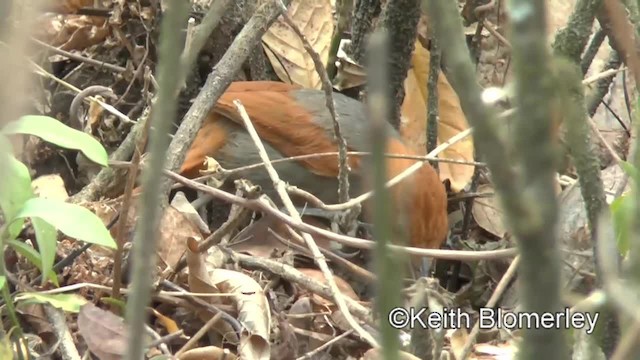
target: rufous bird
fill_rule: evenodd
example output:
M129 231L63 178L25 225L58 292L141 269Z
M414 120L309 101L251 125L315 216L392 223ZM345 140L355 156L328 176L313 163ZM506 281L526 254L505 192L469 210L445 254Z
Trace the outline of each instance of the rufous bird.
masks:
M186 155L180 172L187 177L197 177L204 168L205 156L213 157L224 169L232 169L248 165L262 163L254 143L245 129L241 118L233 102L236 98L242 102L256 130L263 142L271 160L301 155L339 151L334 136L333 121L327 108L324 91L310 89L304 89L284 82L233 82L208 115ZM429 164L425 164L414 174L391 189L390 193L394 205L403 204L410 224L409 235L411 246L425 248L439 248L446 238L448 232L447 201L445 189L436 172ZM281 179L297 187L312 193L326 204L337 203L337 187L338 162L337 155L282 162L273 164ZM370 151L368 131L369 124L363 104L342 94L334 93L335 108L339 118L341 130L349 151ZM350 178L351 195L358 195L365 191L363 163L369 158L350 156L348 161L353 173ZM236 174L232 179L244 178L261 187L269 194L268 189L273 189L273 184L263 166ZM388 125L387 153L410 155L418 155L403 144L397 131ZM417 160L386 158L387 181L414 164Z

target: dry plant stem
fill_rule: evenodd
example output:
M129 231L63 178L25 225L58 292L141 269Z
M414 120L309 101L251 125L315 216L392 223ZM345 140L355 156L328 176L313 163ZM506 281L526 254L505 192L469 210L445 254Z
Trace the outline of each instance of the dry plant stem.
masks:
M338 266L349 271L360 280L367 283L373 283L376 279L375 275L367 270L356 265L344 258L329 250L323 248L319 248L322 253L330 260L334 262ZM277 240L290 247L305 254L309 254L309 250L303 246L288 240L271 229L268 229L269 233L273 235ZM298 242L302 243L305 241L289 227L287 227L291 236L295 238Z
M361 63L365 54L366 46L366 41L371 31L375 12L379 10L381 6L381 0L355 0L355 9L352 20L351 39L352 41L350 51L353 58L356 62Z
M197 343L222 317L222 313L218 313L208 320L204 326L199 329L196 334L187 341L188 342L173 355L178 358L179 358L181 354L193 348Z
M259 200L252 200L236 196L225 191L196 182L171 171L165 170L165 174L171 179L193 189L210 195L221 200L246 207L252 210L263 212L272 216L290 226L298 230L318 235L351 247L363 249L374 249L375 242L345 235L337 234L327 230L313 226L297 220L290 216L274 209L269 205ZM427 249L393 245L389 245L390 250L402 252L412 255L430 257L443 259L469 261L492 260L515 257L519 251L515 248L501 250L479 251L469 251L449 250Z
M149 164L143 172L143 191L141 197L140 216L134 239L133 256L132 293L127 304L126 317L130 333L125 360L138 360L143 357L144 343L143 339L146 320L146 309L151 297L152 277L156 251L156 241L159 236L158 221L162 214L160 193L162 179L160 175L164 167L169 141L168 133L177 110L177 99L175 95L183 70L180 66L180 54L175 50L180 48L181 33L174 30L179 28L186 22L190 4L175 0L171 3L171 7L165 12L160 30L158 75L159 88L156 102L153 106L152 121L153 126L149 142L150 156Z
M339 335L333 338L322 345L300 357L295 360L305 360L313 358L313 357L326 349L328 349L335 344L344 338L352 334L354 330L350 329Z
M420 0L396 0L394 1L387 1L386 5L381 16L381 28L383 28L388 32L390 40L389 45L390 49L389 53L386 57L389 65L389 76L387 86L391 89L394 99L391 103L391 117L387 120L395 129L399 129L400 125L400 109L405 95L404 90L404 81L410 68L410 62L417 35L417 27L420 17Z
M84 99L90 96L100 95L104 97L110 97L114 98L116 97L112 89L108 87L98 85L94 85L86 88L76 95L73 100L70 106L69 111L69 117L70 123L78 129L82 131L84 127L84 122L80 115L80 108Z
M427 140L427 145L426 152L429 153L437 147L438 135L438 119L439 115L438 100L438 78L440 74L441 58L441 51L437 39L432 36L431 40L430 61L429 74L427 84L427 92L428 96L427 105L427 132L426 136ZM437 162L431 162L431 164L437 172L439 168Z
M391 360L397 358L400 347L397 331L389 322L385 320L392 309L401 305L401 296L404 262L408 258L403 254L399 254L393 251L388 251L387 246L398 232L392 230L398 225L391 220L399 218L391 214L390 208L391 198L389 192L385 187L385 181L387 172L385 160L383 154L387 144L386 124L392 113L391 103L395 100L387 84L389 80L389 73L387 64L390 48L389 37L385 30L380 30L371 35L367 51L368 63L367 71L368 75L367 104L370 121L369 139L372 145L372 165L369 175L372 180L376 196L373 200L373 231L376 242L374 254L375 267L378 278L375 305L377 317L381 320L379 325L383 359ZM400 233L402 240L406 241L404 234Z
M523 167L523 176L518 176L509 165L506 148L495 130L495 118L480 100L480 89L476 81L474 69L470 62L458 13L454 2L425 0L439 41L447 45L444 56L454 88L458 91L463 109L475 130L475 141L479 154L485 158L507 217L507 222L518 242L521 255L522 296L525 310L537 313L560 310L560 257L557 249L555 229L557 205L553 188L554 174L554 146L550 143L551 125L549 80L544 3L516 0L509 2L513 13L519 15L512 18L513 36L511 40L515 70L519 80L516 91L520 116L527 116L518 122L517 133L518 146L514 148ZM521 353L522 359L566 359L567 349L559 330L535 329L525 329Z
M129 171L119 215L120 219L118 222L117 231L117 237L116 242L117 248L114 255L112 286L112 295L117 301L120 297L120 292L122 273L121 275L124 246L126 242L126 227L128 222L129 212L131 206L132 192L136 182L140 165L141 149L136 149L133 156L132 165L129 169ZM114 305L112 307L112 311L117 311L118 307Z
M602 7L603 0L579 0L576 3L573 11L565 27L556 33L553 45L552 44L554 55L561 55L567 58L576 64L580 64L582 55L591 35L596 12Z
M73 85L57 77L43 69L42 67L30 60L28 60L35 69L36 74L40 75L58 83L67 88L77 93L81 93L81 90ZM132 124L135 124L136 122L132 120L126 115L121 112L114 107L94 97L89 97L90 100L97 103L104 109L110 113L118 117L121 121Z
M601 212L606 210L607 206L603 183L600 174L600 161L594 151L594 143L591 136L590 122L587 118L584 97L583 87L581 83L582 74L577 65L557 59L556 64L556 87L562 92L560 97L563 104L563 111L567 133L566 140L573 158L579 179L582 196L584 200L591 232L592 245L595 251L598 220ZM596 285L600 285L599 269L596 265Z
M636 39L634 35L635 30L627 17L627 13L625 8L621 2L617 0L603 0L604 4L603 9L606 13L608 22L605 26L601 20L601 27L607 31L611 46L618 52L626 65L630 68L636 84L640 84L640 59L636 54ZM640 27L640 24L635 25Z
M46 303L43 307L47 317L51 324L56 337L60 341L59 348L63 360L80 360L81 358L79 354L67 325L64 313L60 310Z
M581 61L581 69L583 74L587 74L588 71L593 61L606 37L606 33L600 28L598 28L591 39L591 41L588 46L583 55Z
M637 349L638 345L637 341L640 336L640 322L635 321L631 327L627 329L625 334L620 340L613 355L608 359L613 360L623 360L635 358L637 355Z
M495 36L498 41L509 50L512 48L511 45L507 39L497 30L495 25L488 20L487 19L483 19L482 23L484 27L485 28L494 36Z
M592 90L587 97L587 111L590 117L594 116L603 99L609 91L609 89L614 77L607 77L601 79L596 82L595 86L591 86ZM614 49L601 72L605 72L608 70L619 69L622 64L619 54Z
M302 236L306 244L323 274L330 288L333 299L349 324L355 331L373 347L378 347L377 341L369 334L365 331L352 315L347 307L343 296L336 284L332 273L327 264L326 260L313 239L310 234L302 232ZM255 144L261 158L279 196L290 215L297 221L302 222L300 215L297 211L287 192L285 183L280 179L278 174L271 163L264 147L243 106L239 100L234 100L234 104L243 120L245 126L248 132Z
M83 56L66 51L52 46L34 38L30 39L35 43L45 48L54 53L64 56L68 57L70 59L86 63L93 66L104 69L112 71L119 73L123 73L127 71L125 68L107 63L88 58Z
M186 153L206 117L211 109L229 85L242 66L271 24L281 13L281 9L279 5L280 0L273 0L264 4L256 11L245 25L218 63L214 66L203 87L185 116L170 145L167 158L167 168L173 171L177 171L183 163ZM167 197L171 187L171 181L165 180L161 189L162 194Z
M237 261L243 267L250 269L256 269L268 272L281 277L286 280L299 285L303 288L328 300L333 301L334 299L333 294L326 284L319 282L303 273L291 266L279 261L263 258L256 257L236 252L227 248L222 249L229 255L228 261L233 262ZM344 297L345 302L351 313L366 323L372 324L373 320L369 309L348 297Z
M171 282L163 279L160 283L163 287L171 289L180 293L188 300L194 304L211 312L215 314L221 314L222 319L228 323L238 334L243 330L243 326L235 317L231 315L227 312L222 309L222 306L218 306L203 300L190 294L185 290L179 286ZM213 294L209 294L210 296Z
M597 239L598 243L597 250L598 263L602 277L603 288L606 294L608 302L614 305L621 313L621 317L630 319L634 322L640 322L640 314L637 310L640 305L635 299L637 299L635 287L630 287L628 280L624 280L619 271L618 252L610 214L603 212L599 219Z
M230 0L219 0L213 2L205 16L202 20L200 24L195 27L188 49L186 47L181 56L181 66L186 69L190 69L200 51L213 31L217 27L221 20L223 15L227 12L234 1ZM180 84L183 84L189 74L185 72L180 80Z
M293 30L301 40L305 49L313 61L315 69L321 80L322 88L325 94L326 106L331 116L333 124L334 135L338 145L339 155L338 159L339 163L338 172L338 198L340 202L346 202L349 198L349 180L348 176L350 171L348 164L347 149L347 144L341 132L338 115L335 109L335 102L333 96L333 87L329 77L318 54L312 47L304 35L286 13L286 9L283 4L283 19ZM344 2L350 0L342 0Z
M517 115L515 138L517 145L517 158L522 165L522 195L517 199L525 209L524 213L510 212L511 206L505 206L508 219L521 251L520 286L523 308L527 311L538 313L559 311L562 307L560 294L561 284L561 263L556 230L558 214L558 204L554 189L557 146L553 138L552 96L554 88L553 79L550 75L550 56L547 43L546 3L526 0L513 0L509 4L513 28L512 34L514 74L516 78L516 103L521 111ZM525 329L519 355L523 359L567 359L568 347L560 329ZM513 202L503 198L503 204ZM579 54L573 61L579 62ZM531 63L537 64L532 68Z
M499 300L511 281L514 277L520 262L520 256L516 256L511 263L509 267L500 280L493 292L485 307L487 308L491 308L497 305ZM479 324L476 323L470 333L459 356L460 360L466 359L469 355L479 333Z

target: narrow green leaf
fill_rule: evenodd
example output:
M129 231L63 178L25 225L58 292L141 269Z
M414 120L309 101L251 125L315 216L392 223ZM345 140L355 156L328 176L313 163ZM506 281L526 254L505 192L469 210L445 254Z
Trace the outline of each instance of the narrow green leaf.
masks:
M12 360L14 359L13 347L11 342L8 336L6 336L1 339L0 340L0 357L1 359Z
M50 224L66 235L75 239L111 248L116 248L115 242L101 220L94 214L86 208L73 204L66 203L58 200L39 198L33 198L27 201L17 217L30 218L38 217Z
M25 257L28 261L36 266L40 270L42 274L47 274L46 278L50 280L54 285L59 286L58 282L57 275L51 270L46 273L42 272L42 260L40 254L32 247L23 242L12 239L6 242L18 253ZM43 279L45 276L43 275Z
M48 142L64 148L81 151L86 157L94 162L103 166L108 166L108 156L106 151L102 145L95 139L86 133L79 131L67 126L55 119L47 116L33 115L28 115L22 117L16 121L8 123L1 131L6 134L25 134L37 136Z
M26 201L34 196L31 186L31 179L28 168L7 151L0 151L0 169L3 169L2 179L0 182L0 207L4 213L5 221L10 222L8 229L9 238L15 238L22 229L23 221L11 221L20 210ZM0 134L0 143L6 141L5 137ZM5 144L0 146L6 150Z
M626 161L622 161L619 163L622 169L635 181L639 181L640 175L637 168L630 163Z
M617 198L611 203L610 207L612 215L613 225L616 236L617 246L619 253L625 257L630 247L630 234L633 209L634 205L632 196L626 195Z
M86 299L76 294L52 294L30 293L21 293L15 297L16 301L25 304L42 304L47 303L66 312L77 313L81 310L79 309L88 302Z
M41 270L44 275L52 271L56 254L57 242L57 230L47 222L37 217L31 219L35 232L41 260ZM46 277L42 276L42 284L46 284Z
M6 276L2 275L0 277L0 290L3 289L6 284Z

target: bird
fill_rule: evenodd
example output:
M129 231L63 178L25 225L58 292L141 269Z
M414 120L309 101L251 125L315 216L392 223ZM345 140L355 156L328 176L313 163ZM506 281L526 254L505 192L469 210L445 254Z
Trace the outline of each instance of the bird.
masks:
M237 99L243 104L271 160L302 155L339 151L334 135L333 120L326 106L326 97L323 91L275 81L233 81L205 118L186 155L179 173L188 178L198 177L205 168L205 157L213 157L223 169L233 169L262 162L257 150L233 102ZM405 212L409 244L414 247L425 248L439 248L447 238L448 228L446 189L432 166L426 163L418 171L389 190L394 215L397 209ZM294 186L312 193L326 204L332 204L338 201L338 155L291 160L273 164L281 179ZM370 125L363 103L339 93L334 93L333 97L342 135L346 141L348 151L370 151L369 132ZM372 184L366 169L369 157L350 156L348 162L350 169L350 196L357 195L367 190L367 184ZM243 178L261 187L272 199L276 200L273 184L264 167L259 167L236 173L226 181ZM386 124L388 137L385 151L389 153L416 156L416 152L403 143L398 132L390 124ZM386 158L387 181L420 160L393 158Z

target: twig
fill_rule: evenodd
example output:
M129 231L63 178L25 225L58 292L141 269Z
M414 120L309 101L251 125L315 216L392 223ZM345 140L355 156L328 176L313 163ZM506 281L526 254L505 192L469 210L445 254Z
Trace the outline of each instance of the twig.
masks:
M589 44L582 57L581 62L581 67L582 73L586 75L593 61L606 37L606 33L604 32L602 28L598 28L598 29L593 35Z
M236 252L227 248L221 249L228 253L229 261L237 261L245 268L262 270L278 276L288 281L298 284L303 288L328 300L334 300L331 290L324 284L308 276L292 266L288 265L283 262L269 259L256 257ZM344 297L345 302L349 308L350 312L366 323L373 324L370 310L358 302L348 297Z
M119 73L123 73L127 71L126 68L95 60L60 49L45 43L39 40L32 38L31 40L37 44L48 49L53 52L67 57L73 60L80 61L99 68L103 68L109 70Z
M210 319L194 334L192 338L188 340L186 344L185 344L173 355L177 358L180 358L180 355L189 350L193 348L197 343L222 317L222 313L219 312Z
M94 97L92 96L100 95L105 97L116 98L116 96L112 89L108 87L97 85L93 85L95 86L90 86L79 92L74 98L70 106L69 111L69 118L71 126L77 126L77 129L81 131L84 129L84 121L80 114L80 108L83 101L89 96Z
M353 329L350 329L326 342L322 345L309 352L302 356L297 358L296 360L304 360L313 358L314 356L318 354L322 351L329 348L339 341L353 333Z
M52 325L56 338L60 340L60 350L63 360L79 360L81 359L70 332L67 326L64 314L58 309L48 304L44 304L44 310L47 317Z
M439 106L438 102L439 98L438 89L438 80L440 75L441 59L441 51L437 39L433 36L431 36L431 45L429 67L429 74L427 84L426 83L428 96L427 103L427 135L426 133L427 143L426 152L429 153L437 147L438 135L439 111ZM438 162L431 162L431 166L438 172L439 170Z
M331 82L320 57L314 50L304 35L286 13L286 9L281 2L284 22L290 26L300 39L305 49L313 61L315 69L321 80L322 86L325 96L326 106L332 118L334 134L338 145L339 155L338 182L338 198L340 202L346 202L349 198L349 180L348 176L351 169L348 167L347 144L342 134L338 115L335 108L335 102L333 96L333 88Z
M389 192L385 187L385 180L387 176L387 165L383 156L384 150L387 146L387 134L385 125L394 112L392 104L396 99L388 85L390 72L386 63L394 57L388 52L393 49L389 43L390 39L386 31L380 30L371 35L367 49L369 79L368 80L367 98L368 112L370 117L369 136L372 146L372 165L368 175L372 177L373 189L376 194L372 205L374 226L373 231L376 242L376 247L374 251L374 260L378 277L377 286L378 290L375 300L375 311L377 318L386 319L392 310L402 304L401 295L406 256L400 255L394 252L388 251L387 245L391 243L391 239L399 233L396 229L399 222L397 215L392 213L389 205L392 199ZM381 353L384 359L397 359L400 347L397 329L392 326L389 321L382 321L379 326L380 332ZM402 233L397 237L406 241ZM394 41L400 40L395 37Z
M504 292L515 275L520 261L520 256L516 256L513 260L494 290L490 298L485 305L486 308L491 308L497 305L498 302ZM466 341L462 350L459 355L459 359L462 360L466 359L469 355L479 333L479 323L476 323L470 333Z
M303 232L302 236L313 255L315 260L323 274L331 290L332 296L336 304L344 316L346 320L355 331L373 347L377 347L378 343L372 336L363 329L359 323L355 320L347 307L343 296L336 284L332 273L327 264L326 260L311 235ZM244 107L239 100L234 100L234 104L243 120L245 127L255 144L261 158L278 194L287 210L294 220L302 222L301 218L290 198L286 191L285 184L281 179L271 163L264 147Z
M153 106L152 119L153 126L149 145L150 155L149 166L144 170L143 191L141 197L140 219L135 234L133 252L132 292L126 307L126 319L130 327L126 360L138 360L143 357L144 343L143 339L146 320L145 310L151 298L151 289L154 257L148 254L155 254L159 230L158 223L163 211L161 193L162 179L160 175L164 166L170 139L166 136L177 111L177 99L175 95L182 72L187 70L180 67L180 56L174 49L179 48L181 33L175 30L185 24L189 10L189 2L173 1L171 7L165 14L161 25L158 69L159 85L157 100Z
M220 189L215 188L196 182L171 171L165 170L164 172L169 178L195 190L208 194L224 201L247 207L255 211L263 212L273 216L277 219L298 230L326 237L331 240L356 248L365 249L373 249L375 246L375 242L345 235L339 234L298 221L288 215L274 209L270 206L259 200L251 200L236 196ZM390 250L395 251L404 252L411 255L431 257L443 259L469 261L490 260L515 257L519 251L515 248L501 250L481 251L470 251L448 250L427 249L394 245L389 245Z

